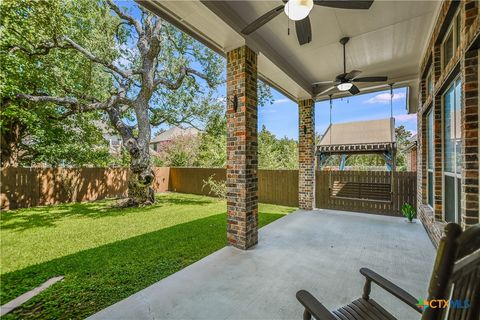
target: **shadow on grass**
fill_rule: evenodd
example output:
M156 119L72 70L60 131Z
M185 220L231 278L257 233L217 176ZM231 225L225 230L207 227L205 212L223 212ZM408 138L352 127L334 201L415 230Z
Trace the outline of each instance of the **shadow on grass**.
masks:
M115 207L115 200L103 200L91 202L62 204L30 208L11 211L1 212L0 228L17 231L22 231L34 228L43 227L54 227L56 222L65 218L74 217L102 218L106 217L122 215L139 211L144 212L155 210L161 207L166 206L190 205L201 206L211 204L218 199L197 196L193 197L188 195L174 194L164 194L156 197L155 205L136 208L121 208Z
M84 318L95 313L112 304L119 301L202 258L226 245L226 213L218 214L142 235L84 251L12 272L1 276L1 300L6 302L35 287L53 276L64 275L65 279L40 294L12 313L7 315L5 319L21 318L58 319ZM285 215L282 214L267 213L259 213L259 228Z

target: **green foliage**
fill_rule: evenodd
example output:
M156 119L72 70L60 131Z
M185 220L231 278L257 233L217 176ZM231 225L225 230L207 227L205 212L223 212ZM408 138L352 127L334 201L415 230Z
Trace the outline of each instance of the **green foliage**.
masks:
M263 126L261 131L258 134L258 148L259 168L264 169L296 169L298 166L298 144L295 140L286 138L279 139ZM226 167L226 120L224 115L218 115L210 119L202 136L197 161L195 161L195 166L206 167Z
M226 167L226 117L222 114L216 114L209 119L204 132L201 136L201 142L199 148L198 156L196 161L196 165L202 167Z
M402 125L394 129L396 130L395 131L397 147L397 155L396 159L397 163L397 171L406 171L407 167L407 164L406 155L405 151L410 144L410 143L409 139L413 136L411 132L405 129L406 128Z
M259 168L266 169L296 169L298 166L298 145L295 140L286 138L279 139L263 126L258 135L258 148Z
M158 155L154 161L155 164L163 166L176 167L190 167L195 166L196 162L196 156L197 156L200 143L200 138L196 136L188 135L182 135L176 137L161 150Z
M138 35L134 27L119 18L103 0L96 1L93 6L91 0L38 1L34 0L8 0L2 2L0 53L0 76L2 164L17 165L32 165L38 163L53 165L86 165L123 164L125 159L111 159L106 151L103 139L96 122L101 120L99 112L87 115L75 110L79 114L66 120L61 115L72 109L51 103L27 102L17 98L17 94L25 94L76 99L81 104L107 101L120 86L125 88L128 98L133 99L148 86L144 86L144 79L137 71L128 76L121 76L108 65L114 65L121 69L139 69L146 58L137 45ZM138 114L124 105L120 116L128 125L135 124L134 138L138 137L139 131L148 132L151 124L155 126L163 124L178 125L183 123L194 125L207 121L212 115L223 110L223 103L216 90L225 80L225 60L208 48L164 21L160 30L158 51L153 61L155 77L165 83L176 84L183 69L193 69L204 76L187 75L176 89L176 85L162 85L144 92L142 106L148 110L150 124L143 118L137 119ZM148 35L153 29L149 24L160 20L151 16L134 4L123 12L136 11L133 17L140 16L139 23ZM258 93L259 105L271 102L273 98L269 86L259 81ZM180 164L188 160L184 153L175 155L169 162ZM65 36L82 48L84 54L65 41ZM218 164L222 161L220 154L211 164Z
M209 190L209 194L222 199L226 199L227 197L227 192L226 181L224 180L218 180L214 179L215 174L212 174L207 180L203 180L203 184L202 189L203 190L206 188L210 189Z
M66 119L57 119L65 109L53 104L40 105L15 99L16 94L22 93L38 95L66 96L70 95L103 98L107 97L112 83L109 76L104 73L100 67L72 50L45 49L37 54L33 54L36 46L49 41L60 34L65 34L90 47L96 48L96 53L104 57L114 58L116 54L112 30L116 27L118 20L103 6L92 5L90 0L68 1L25 1L6 0L1 3L0 78L2 163L8 162L12 165L32 165L36 163L78 165L105 165L111 160L105 147L105 141L93 121L100 121L100 114L82 114Z
M124 209L112 208L112 201L101 201L32 208L1 213L2 242L1 301L8 301L32 289L53 276L64 275L65 279L44 291L10 314L1 319L83 319L127 297L226 246L225 220L226 202L214 198L180 194L164 194L157 197L155 204L149 207ZM293 208L266 204L259 204L259 228L294 210Z
M407 203L405 203L402 207L402 209L401 209L404 216L411 222L412 222L416 214L416 210L415 209L411 204Z

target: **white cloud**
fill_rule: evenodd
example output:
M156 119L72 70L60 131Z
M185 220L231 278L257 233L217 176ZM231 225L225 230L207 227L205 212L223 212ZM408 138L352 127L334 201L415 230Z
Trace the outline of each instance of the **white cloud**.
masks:
M391 97L390 93L381 93L365 101L365 103L373 104L378 103L382 104L385 103L389 103L391 98ZM406 98L405 97L405 93L395 93L393 96L393 101Z
M405 121L416 120L417 116L416 114L403 114L399 115L395 115L395 119L398 121Z
M290 99L286 98L280 98L282 99L278 99L273 102L273 104L281 104L286 103L291 101Z

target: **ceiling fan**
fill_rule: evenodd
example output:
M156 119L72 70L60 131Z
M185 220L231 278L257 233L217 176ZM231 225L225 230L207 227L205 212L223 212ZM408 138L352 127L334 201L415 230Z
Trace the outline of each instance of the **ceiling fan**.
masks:
M355 86L354 82L383 82L388 80L388 76L382 76L358 77L362 71L357 70L353 70L348 73L346 71L346 45L350 39L349 37L345 37L339 40L343 47L343 73L336 76L335 80L331 81L323 81L314 83L313 85L332 84L332 85L318 93L318 95L322 95L335 88L336 88L340 91L349 91L353 95L358 94L360 91L357 86Z
M308 16L314 5L316 5L333 8L365 10L370 8L374 0L287 0L281 0L285 3L277 7L264 14L248 25L240 32L245 35L249 35L277 16L283 11L284 11L288 18L295 21L295 27L299 44L303 45L310 42L312 39L312 34L310 20Z

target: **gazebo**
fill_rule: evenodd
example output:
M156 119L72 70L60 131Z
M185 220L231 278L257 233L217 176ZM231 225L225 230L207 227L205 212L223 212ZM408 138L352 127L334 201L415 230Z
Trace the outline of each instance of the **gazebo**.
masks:
M318 169L322 169L331 155L341 155L340 170L344 170L346 161L349 156L359 154L378 154L384 158L388 171L395 171L395 156L396 152L395 133L395 122L393 118L384 119L352 122L333 124L329 126L319 142L317 146L317 163Z

